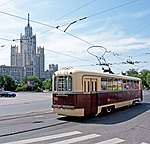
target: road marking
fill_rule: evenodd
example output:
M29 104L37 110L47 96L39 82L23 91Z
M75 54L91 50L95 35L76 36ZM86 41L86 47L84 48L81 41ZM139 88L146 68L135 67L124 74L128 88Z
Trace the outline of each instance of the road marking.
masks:
M96 134L91 134L87 135L78 137L65 140L52 143L48 143L51 144L69 144L78 142L91 139L98 137L100 137L100 135Z
M114 138L112 139L107 140L100 142L94 144L118 144L124 142L125 140L118 138Z
M43 141L48 140L59 138L66 137L66 136L70 136L78 134L80 134L82 133L78 131L74 131L72 132L68 132L59 134L53 135L42 137L35 138L23 140L11 142L5 143L2 144L29 144L30 143Z
M147 144L149 143L143 142L140 144Z

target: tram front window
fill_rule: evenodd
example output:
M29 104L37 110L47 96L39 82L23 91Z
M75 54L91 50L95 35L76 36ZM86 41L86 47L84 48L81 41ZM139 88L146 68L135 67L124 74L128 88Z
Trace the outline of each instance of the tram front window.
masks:
M72 77L70 76L57 76L56 78L55 76L54 83L54 90L57 91L72 91Z

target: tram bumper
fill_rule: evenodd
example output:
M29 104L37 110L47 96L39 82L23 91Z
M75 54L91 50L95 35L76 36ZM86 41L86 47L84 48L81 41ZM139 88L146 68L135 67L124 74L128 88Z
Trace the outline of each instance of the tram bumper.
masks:
M52 105L52 110L53 112L59 114L57 115L71 116L75 116L80 117L84 116L84 108L75 108L74 106L64 105Z

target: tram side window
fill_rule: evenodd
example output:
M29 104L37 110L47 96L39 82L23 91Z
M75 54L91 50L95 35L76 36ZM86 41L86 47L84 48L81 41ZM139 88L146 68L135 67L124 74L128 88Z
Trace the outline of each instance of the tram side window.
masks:
M90 81L88 81L88 92L90 92Z
M135 88L138 89L139 89L139 81L135 81Z
M102 78L101 81L101 90L107 90L107 79L106 78Z
M131 88L134 89L139 89L139 86L138 81L131 81Z
M113 82L113 90L118 90L118 80L114 79Z
M107 90L113 90L113 80L112 79L108 79L107 82Z
M130 82L131 86L130 84L130 89L135 89L135 85L133 80L131 81Z
M127 86L126 80L123 80L123 89L128 89Z
M93 93L94 89L94 82L92 80L92 90L91 90Z
M127 80L127 89L131 89L131 81L129 80Z
M95 91L97 91L97 81L95 81Z
M123 81L122 80L118 80L118 90L122 90L123 88Z
M86 92L86 81L84 81L84 92Z

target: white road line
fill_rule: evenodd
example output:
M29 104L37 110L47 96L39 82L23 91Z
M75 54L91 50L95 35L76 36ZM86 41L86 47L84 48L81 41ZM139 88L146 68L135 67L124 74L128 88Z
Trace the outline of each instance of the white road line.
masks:
M78 137L65 140L52 143L48 143L51 144L69 144L78 142L91 139L98 137L100 137L100 135L96 134L91 134L87 135Z
M143 142L140 144L147 144L149 143Z
M118 138L114 138L112 139L107 140L100 142L94 144L118 144L124 142L125 140Z
M78 134L81 134L81 132L77 131L71 131L73 132L68 132L59 134L53 135L42 137L35 138L23 140L11 142L5 143L2 144L29 144L30 143L43 141L48 140L59 138L66 137L66 136L70 136Z

